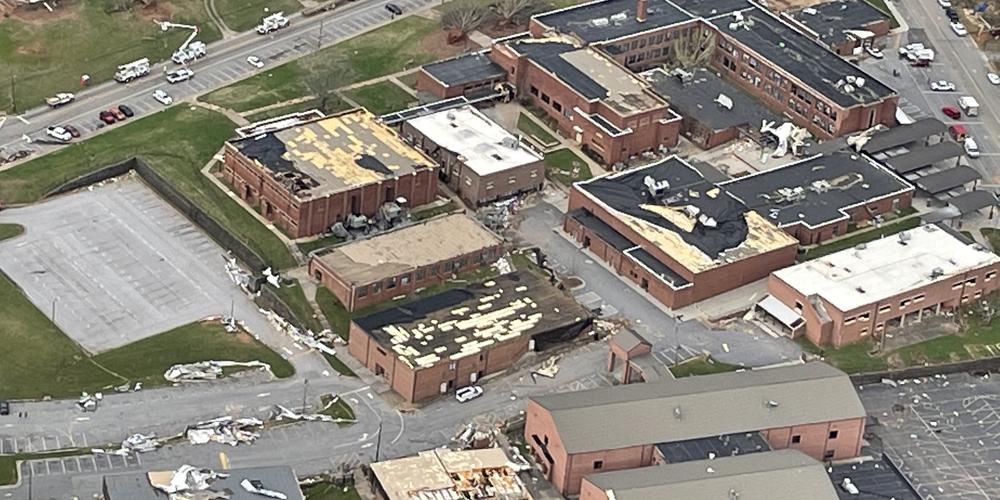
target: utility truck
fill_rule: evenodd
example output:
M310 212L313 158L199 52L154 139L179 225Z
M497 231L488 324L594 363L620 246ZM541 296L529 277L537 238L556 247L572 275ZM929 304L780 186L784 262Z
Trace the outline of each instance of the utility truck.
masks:
M122 65L118 66L114 79L120 83L128 83L135 79L149 74L150 70L150 62L148 58L144 58Z
M189 29L191 33L182 44L172 55L171 60L177 64L184 64L190 61L207 56L207 45L203 42L195 40L199 33L198 26L173 23L168 21L154 21L160 26L161 30L165 32L172 28Z
M263 18L261 24L256 27L257 32L262 35L270 33L286 27L289 25L289 19L284 16L283 12L278 12Z

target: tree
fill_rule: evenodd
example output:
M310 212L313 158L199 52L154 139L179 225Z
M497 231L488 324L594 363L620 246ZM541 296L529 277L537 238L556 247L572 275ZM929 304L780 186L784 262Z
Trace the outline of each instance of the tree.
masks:
M338 89L354 82L355 74L346 58L340 55L336 55L328 59L313 58L304 60L300 63L302 71L301 81L317 100L317 108L324 113L329 113L334 110L334 106L340 99L337 93Z
M443 28L458 34L455 38L460 39L482 26L488 18L490 12L486 4L479 0L456 0L444 5L441 20Z
M680 37L675 39L667 48L673 56L674 62L677 66L686 69L690 69L707 66L710 61L716 45L716 35L714 31L705 29L692 32L690 37Z
M495 0L493 8L500 20L502 25L508 26L516 24L516 20L526 13L530 13L536 6L536 0Z

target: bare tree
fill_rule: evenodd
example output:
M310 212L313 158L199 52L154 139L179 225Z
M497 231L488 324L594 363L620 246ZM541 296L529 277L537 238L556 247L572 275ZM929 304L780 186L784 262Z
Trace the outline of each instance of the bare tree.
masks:
M493 8L500 20L502 25L509 26L515 24L518 19L523 15L527 13L531 13L538 3L537 0L494 0Z
M675 39L667 48L673 56L673 62L678 66L685 69L691 69L701 67L705 67L709 63L715 48L716 40L716 35L714 31L708 30L700 30L692 33L690 37L680 37Z
M309 91L317 99L317 108L324 113L330 113L340 99L338 95L337 90L353 82L355 75L349 62L342 56L336 55L328 59L312 58L308 63L306 58L300 63L302 70L301 81L307 87Z
M480 0L456 0L444 5L441 19L442 27L459 35L454 38L462 38L483 25L489 17L490 12L487 4Z

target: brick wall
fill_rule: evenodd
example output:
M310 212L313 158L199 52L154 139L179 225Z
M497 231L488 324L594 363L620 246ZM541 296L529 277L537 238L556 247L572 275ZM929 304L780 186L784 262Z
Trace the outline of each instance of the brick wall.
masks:
M796 449L820 461L838 460L857 457L860 453L865 422L863 418L847 420L824 422L764 430L760 432L772 449L776 450L788 448Z
M843 210L849 218L810 228L805 224L798 223L784 227L785 231L799 240L802 245L808 245L817 244L836 237L845 235L849 230L849 221L859 225L871 221L875 215L882 215L887 214L897 209L904 209L912 206L913 190L894 194L853 207Z

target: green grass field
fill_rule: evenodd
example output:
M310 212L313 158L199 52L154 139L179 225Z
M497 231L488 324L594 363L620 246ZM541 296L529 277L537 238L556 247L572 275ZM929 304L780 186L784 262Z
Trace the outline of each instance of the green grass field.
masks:
M321 331L322 327L319 321L314 316L315 314L311 306L306 297L303 289L297 280L292 279L283 281L281 288L273 289L279 297L292 311L296 318L303 323L305 327L310 329L315 332Z
M234 125L223 115L197 107L175 106L88 140L83 141L0 173L0 198L9 203L33 203L65 182L108 165L137 156L141 157L191 200L253 249L269 263L281 269L296 265L294 258L281 240L199 171L231 136Z
M245 31L255 28L266 15L281 11L288 17L301 9L301 4L295 0L215 0L215 10L230 29L236 31ZM267 8L267 13L263 10Z
M383 81L351 90L346 92L347 96L374 114L379 115L402 110L408 108L418 100L392 81Z
M867 230L811 248L805 251L801 260L810 260L824 256L842 250L854 247L859 244L875 240L885 236L893 235L902 231L914 228L920 225L920 217L908 217L908 218L887 222L880 227Z
M546 174L548 178L569 187L574 182L591 178L592 174L587 163L570 149L564 148L552 152L545 155ZM573 169L578 169L577 175L573 175Z
M361 498L353 486L345 488L339 487L333 484L332 483L319 483L305 487L303 491L307 500L360 500Z
M277 376L287 377L293 373L291 365L248 335L234 336L225 333L220 325L195 323L116 349L91 357L70 339L25 297L13 282L0 274L0 345L4 346L4 362L0 364L0 398L68 397L129 381L142 381L149 386L166 384L161 374L172 364L213 359L240 360L258 359L270 363Z
M343 242L345 239L332 235L328 235L309 241L296 243L299 249L303 254L308 254L315 250L335 245Z
M302 83L303 74L311 68L318 66L317 61L343 60L348 77L340 83L344 85L368 80L418 66L442 57L422 49L421 41L429 35L440 29L439 23L420 17L410 16L302 58L271 69L265 73L252 77L206 95L201 100L243 112L268 105L308 95L310 90Z
M21 235L24 231L24 227L18 224L0 224L0 241L1 241Z
M417 221L428 219L445 213L449 213L457 210L460 206L454 201L449 201L441 205L421 210L416 210L411 212L411 217Z
M533 138L543 146L547 147L557 145L559 140L522 112L518 117L517 128L529 136Z
M356 416L354 411L348 402L342 398L339 398L331 404L335 396L327 394L322 396L321 397L321 402L324 409L319 413L336 418L348 420L355 420ZM346 425L350 425L350 423L345 423Z
M729 372L739 370L739 366L729 364L714 360L710 357L702 356L685 361L669 368L672 375L676 378L682 378L692 376L704 375Z
M347 341L349 332L349 326L351 315L346 310L337 297L325 287L317 287L316 301L331 326L333 333Z

